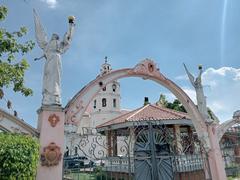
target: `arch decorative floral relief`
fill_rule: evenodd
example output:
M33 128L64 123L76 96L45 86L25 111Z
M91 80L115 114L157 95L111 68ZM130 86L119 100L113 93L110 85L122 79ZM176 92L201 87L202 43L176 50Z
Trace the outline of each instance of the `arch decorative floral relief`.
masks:
M144 74L148 76L161 76L161 74L159 70L159 68L157 68L157 66L155 62L149 59L146 59L142 61L136 65L133 69L133 71L130 71L129 74Z

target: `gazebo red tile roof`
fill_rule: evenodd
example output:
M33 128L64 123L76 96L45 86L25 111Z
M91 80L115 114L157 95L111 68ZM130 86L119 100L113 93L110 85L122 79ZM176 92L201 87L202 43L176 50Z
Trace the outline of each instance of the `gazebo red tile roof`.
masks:
M115 118L96 127L97 128L99 128L117 124L121 124L121 123L138 121L145 120L154 120L152 121L161 120L180 120L185 119L190 120L190 118L187 113L181 112L166 108L151 104L148 104L135 110L129 112L125 114L119 116Z

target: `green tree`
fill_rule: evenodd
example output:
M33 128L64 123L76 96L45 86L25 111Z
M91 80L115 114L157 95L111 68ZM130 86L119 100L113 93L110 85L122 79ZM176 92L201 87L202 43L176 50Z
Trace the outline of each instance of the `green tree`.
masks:
M25 96L33 95L31 94L33 93L31 89L26 87L24 82L24 78L25 72L28 69L29 65L27 61L24 57L24 55L33 49L34 45L35 44L31 41L27 41L23 43L21 42L24 35L26 35L27 31L26 27L21 27L18 31L10 32L6 30L6 29L1 27L0 30L0 99L4 96L3 89L5 87L7 88L12 87L13 91L18 92L20 92ZM7 16L8 10L5 6L1 5L0 6L0 22L5 20L6 16Z
M0 133L0 179L4 179L9 180L19 178L17 179L22 179L27 178L31 179L31 177L35 177L36 173L37 165L39 154L39 145L36 139L28 135L14 134Z
M161 106L166 107L168 103L167 99L166 101L166 96L162 94L160 94L159 101L158 100L157 105L163 105Z
M185 108L184 107L178 99L176 99L172 102L173 103L169 102L166 107L177 111L186 112Z
M177 111L186 112L185 108L184 107L178 99L176 99L172 102L168 102L166 99L166 96L162 94L160 94L160 97L158 103L157 101L157 105L159 105L167 108L172 109Z

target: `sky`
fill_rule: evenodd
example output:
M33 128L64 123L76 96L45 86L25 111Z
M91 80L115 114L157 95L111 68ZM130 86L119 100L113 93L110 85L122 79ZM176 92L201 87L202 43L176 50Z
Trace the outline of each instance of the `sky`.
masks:
M62 98L63 106L84 86L96 77L100 72L100 67L106 55L113 69L132 67L145 58L149 58L155 61L162 73L178 85L196 102L195 92L188 79L183 67L184 62L190 71L197 77L199 64L203 64L203 86L208 105L222 122L231 119L234 111L240 109L240 26L240 0L234 0L180 0L151 0L147 1L143 0L77 0L1 0L0 4L7 6L9 11L6 21L0 23L2 27L10 31L14 31L25 25L28 29L28 34L22 41L35 40L33 14L33 8L35 8L49 37L54 33L58 33L62 38L68 27L67 17L73 14L76 18L76 27L71 47L62 57ZM25 80L27 86L33 89L34 93L32 97L25 97L18 93L14 93L9 89L5 89L6 98L12 101L14 109L18 112L18 116L36 128L37 122L37 110L41 105L42 78L44 61L34 61L34 58L42 56L42 51L36 43L35 48L24 57L29 60L30 68L26 73ZM167 89L153 82L136 78L126 78L120 80L121 86L121 107L125 109L133 109L142 106L144 97L147 96L152 104L158 100L161 93L166 95L169 101L175 98ZM5 102L0 101L0 108L7 109Z

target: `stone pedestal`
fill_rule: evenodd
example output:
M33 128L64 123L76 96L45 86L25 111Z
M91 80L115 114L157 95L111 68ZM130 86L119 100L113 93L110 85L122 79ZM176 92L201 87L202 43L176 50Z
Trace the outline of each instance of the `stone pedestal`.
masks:
M37 180L58 180L62 179L62 168L64 144L64 120L65 115L61 106L50 106L48 107L41 107L38 111L38 129L40 133L40 159L37 171Z

